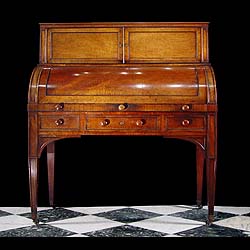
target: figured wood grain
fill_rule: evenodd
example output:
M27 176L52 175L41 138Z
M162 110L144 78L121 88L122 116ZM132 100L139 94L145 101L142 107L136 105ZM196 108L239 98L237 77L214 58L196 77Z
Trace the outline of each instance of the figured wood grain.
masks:
M129 28L125 30L126 58L127 62L171 62L199 62L202 60L201 55L201 40L200 29L196 29L194 28L190 29L160 28Z
M156 63L199 62L208 62L207 31L208 23L202 23L123 23L97 23L93 24L89 23L81 24L79 23L73 26L68 24L41 24L41 44L40 62L43 63L133 63Z
M47 45L48 57L48 61L52 63L58 63L60 62L67 63L82 62L80 63L89 62L103 62L101 61L110 62L119 62L122 58L122 48L120 45L122 42L122 33L119 28L88 28L86 29L52 29L48 31Z

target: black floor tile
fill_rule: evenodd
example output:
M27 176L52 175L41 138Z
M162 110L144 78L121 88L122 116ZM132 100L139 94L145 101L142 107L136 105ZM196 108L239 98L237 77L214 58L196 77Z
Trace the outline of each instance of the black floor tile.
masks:
M124 209L119 209L106 212L99 213L95 214L96 216L105 217L105 218L124 223L129 223L138 221L155 217L163 215L161 214L151 212L143 211L138 209L130 208L122 208Z
M115 227L101 230L97 231L90 232L83 234L92 237L161 237L168 234L160 232L159 232L142 228L129 225L122 225L124 226Z
M78 212L77 212L62 208L56 208L54 209L50 209L39 211L38 210L38 214L39 222L46 223L59 220L71 218L79 216L84 216L85 214ZM19 215L29 218L31 218L31 213L26 213L22 214Z
M201 222L205 222L207 221L208 211L205 209L194 209L186 211L171 214L171 216L179 217L187 219L196 220ZM215 211L214 214L214 221L218 221L224 219L236 216L235 214L221 212Z
M50 225L42 224L38 226L35 225L26 227L25 227L3 231L0 232L0 237L62 237L69 236L75 234L75 233L62 229L55 227L54 227Z
M0 217L5 216L11 215L12 214L5 211L0 210Z
M248 235L244 233L244 231L237 229L230 228L216 225L212 224L211 226L203 226L178 233L176 234L184 237L248 237Z
M243 214L243 216L249 216L250 218L250 213L246 213L248 214Z

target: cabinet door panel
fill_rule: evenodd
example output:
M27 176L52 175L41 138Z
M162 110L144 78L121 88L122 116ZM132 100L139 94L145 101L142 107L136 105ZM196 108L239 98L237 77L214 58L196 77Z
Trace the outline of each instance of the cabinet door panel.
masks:
M203 59L201 53L203 50L201 40L201 30L198 28L174 28L167 27L163 28L127 28L125 31L125 52L126 50L125 58L126 62L157 62L161 63L176 62L201 62Z
M42 35L42 47L45 51L41 54L46 54L46 57L40 60L46 63L94 63L116 63L122 61L122 40L123 36L122 29L118 28L50 28L47 33Z

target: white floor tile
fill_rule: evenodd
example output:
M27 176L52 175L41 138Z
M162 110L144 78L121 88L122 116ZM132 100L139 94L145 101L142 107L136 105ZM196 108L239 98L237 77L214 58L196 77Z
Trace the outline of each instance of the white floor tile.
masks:
M174 235L170 234L169 236L169 234L162 237L164 237L170 238L171 237L183 237L179 235Z
M145 211L157 213L166 215L175 213L179 212L183 212L191 209L189 208L185 208L177 206L134 206L131 208L139 209Z
M250 236L250 231L245 231L244 234L246 234L249 238Z
M47 223L48 224L64 229L77 233L84 233L103 229L117 226L124 225L124 223L116 222L117 221L112 221L108 219L91 215L86 215L88 216L82 216L68 219Z
M11 229L23 227L30 226L34 225L33 221L30 219L16 215L10 215L8 216L4 216L0 217L0 231L3 231Z
M18 214L31 212L31 209L28 207L1 207L0 210L8 212L12 214Z
M215 206L214 209L215 211L229 213L240 215L248 213L250 213L250 207L238 207L222 206ZM207 209L207 206L204 206L205 209Z
M66 207L68 208L64 207L67 209L69 209L76 212L79 212L87 214L94 214L98 213L111 211L113 210L125 208L125 206L108 206L106 207Z
M66 236L69 237L88 237L90 236L79 234L73 234L75 235Z
M165 216L160 216L145 220L132 223L129 224L143 228L157 231L172 234L177 233L181 231L187 230L202 226L205 225L203 224L205 223L192 220L184 219L179 217Z
M51 207L39 207L38 206L37 211L41 211L50 209L54 209Z
M222 220L215 222L214 223L214 224L227 227L243 230L250 231L250 217L246 216L236 216L234 217L233 217Z
M14 214L18 214L27 213L31 212L31 208L29 207L0 207L0 210L8 212ZM38 207L38 209L36 210L40 211L48 209L53 209L50 207Z

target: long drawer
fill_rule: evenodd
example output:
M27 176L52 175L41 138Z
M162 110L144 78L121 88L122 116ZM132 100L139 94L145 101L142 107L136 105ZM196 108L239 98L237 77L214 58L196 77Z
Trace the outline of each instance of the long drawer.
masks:
M114 115L110 114L106 115L97 115L93 114L95 115L87 115L86 120L86 130L159 130L160 128L160 116L154 115L125 115L127 116L121 115Z

